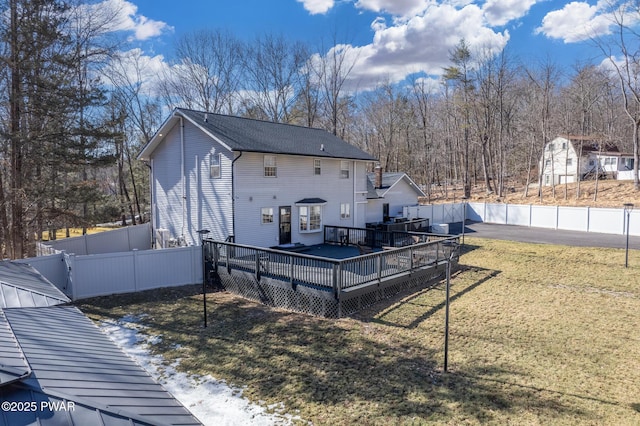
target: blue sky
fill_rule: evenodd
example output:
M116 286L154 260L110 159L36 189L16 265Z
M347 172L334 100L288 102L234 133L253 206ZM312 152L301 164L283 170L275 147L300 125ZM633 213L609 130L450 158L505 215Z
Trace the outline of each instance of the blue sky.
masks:
M181 2L162 0L104 0L122 7L126 22L122 29L130 32L131 42L159 68L170 62L173 43L181 34L204 28L226 28L238 37L248 40L267 32L306 42L313 48L330 48L334 40L347 45L356 64L351 76L363 88L370 87L383 80L397 82L414 73L424 73L437 78L443 67L448 65L448 54L462 37L474 49L490 47L496 52L505 48L515 60L526 63L553 61L568 72L575 63L600 62L604 59L590 41L590 37L606 35L612 27L605 0L592 1L514 0L293 0L185 0Z

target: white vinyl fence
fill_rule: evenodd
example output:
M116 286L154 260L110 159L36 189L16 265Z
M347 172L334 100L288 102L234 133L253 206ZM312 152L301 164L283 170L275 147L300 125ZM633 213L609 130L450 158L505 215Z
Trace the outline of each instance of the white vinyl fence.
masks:
M178 286L202 282L202 257L201 246L192 246L157 250L135 250L126 252L91 255L67 254L63 252L47 256L21 260L18 262L30 264L73 300L113 294L134 292L158 288Z
M523 205L481 203L466 203L466 219L479 222L525 226L565 230L614 234L626 234L626 214L623 208L603 208ZM631 211L629 221L629 235L640 236L640 205L638 209Z
M454 204L442 204L413 206L404 208L404 216L410 219L421 218L429 219L430 225L462 222L463 218L470 221L490 223L577 231L616 234L626 234L626 214L623 208L603 208L521 205L497 203L456 203ZM631 211L629 223L629 235L640 236L640 205L636 210Z
M50 241L40 244L46 246L50 249L40 249L41 253L45 252L52 253L56 251L63 251L80 255L98 254L124 252L136 249L141 250L146 250L151 248L151 223L146 223L140 225L125 227L99 233Z

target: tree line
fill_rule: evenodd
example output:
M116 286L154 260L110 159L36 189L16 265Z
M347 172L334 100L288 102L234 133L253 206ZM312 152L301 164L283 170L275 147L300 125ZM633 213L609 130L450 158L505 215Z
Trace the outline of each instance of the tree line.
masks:
M517 186L541 183L537 165L544 145L558 135L596 135L637 155L640 123L639 41L620 13L617 17L617 33L605 40L593 40L603 53L601 59L562 69L550 60L519 60L506 51L472 48L463 39L450 52L450 63L436 79L415 73L399 84L381 76L376 88L359 89L352 72L358 60L351 46L337 43L334 36L329 48L304 44L273 34L263 34L245 42L229 31L210 29L194 31L176 40L172 59L155 69L151 59L116 34L119 13L102 3L99 9L78 1L46 0L0 0L0 163L0 255L17 259L34 253L35 242L49 232L111 221L138 223L150 208L148 168L134 158L172 108L181 107L325 129L377 157L384 171L407 171L431 198L435 191L447 193L455 185L463 188L461 196L469 196L474 186L501 195Z

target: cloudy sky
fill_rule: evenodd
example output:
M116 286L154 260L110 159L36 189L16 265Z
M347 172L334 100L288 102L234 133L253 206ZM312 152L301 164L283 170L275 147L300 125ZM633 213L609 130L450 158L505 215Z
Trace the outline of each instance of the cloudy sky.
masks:
M230 1L188 0L180 2L164 0L105 0L120 7L122 15L118 28L126 33L137 53L148 57L150 67L160 67L170 59L174 40L182 34L202 28L225 28L246 41L267 32L306 42L318 51L327 51L336 42L347 46L356 63L351 75L363 88L381 81L400 81L410 74L423 73L437 77L448 63L449 52L463 37L472 49L507 50L515 60L525 62L550 60L567 69L576 63L601 62L603 58L590 39L611 32L613 19L606 6L609 0L573 1L545 0L443 0L234 0Z

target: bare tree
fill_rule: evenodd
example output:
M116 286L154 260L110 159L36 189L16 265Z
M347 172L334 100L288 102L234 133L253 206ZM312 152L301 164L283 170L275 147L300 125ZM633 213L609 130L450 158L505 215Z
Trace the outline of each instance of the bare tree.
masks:
M214 113L233 113L237 105L236 97L239 87L241 73L243 49L241 44L232 34L219 30L201 30L182 36L177 42L175 47L177 60L163 75L158 88L164 99L166 104L172 107L184 107L194 109L200 109Z

